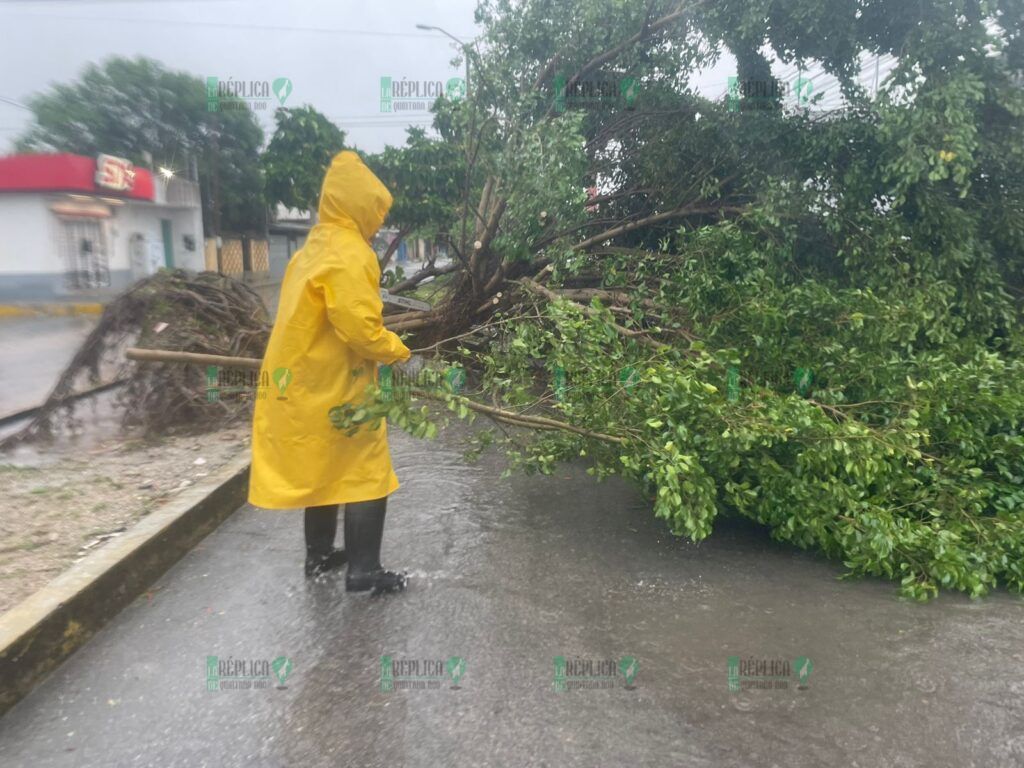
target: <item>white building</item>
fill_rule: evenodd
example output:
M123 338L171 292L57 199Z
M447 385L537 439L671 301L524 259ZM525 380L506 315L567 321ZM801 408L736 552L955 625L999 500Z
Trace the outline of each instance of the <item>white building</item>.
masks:
M122 159L104 155L92 158L69 154L19 155L0 158L0 302L99 300L109 298L137 280L165 266L201 271L204 267L202 217L198 184L181 178L157 176Z

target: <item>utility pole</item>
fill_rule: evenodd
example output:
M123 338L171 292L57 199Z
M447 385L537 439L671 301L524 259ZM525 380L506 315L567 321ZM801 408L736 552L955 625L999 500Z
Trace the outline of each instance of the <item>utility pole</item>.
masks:
M219 163L219 122L218 120L212 138L212 205L211 218L214 229L214 239L216 254L217 272L222 274L221 241L221 217L220 194Z
M462 224L460 242L460 253L465 257L467 250L467 220L469 216L468 196L471 178L471 172L472 144L476 129L476 114L475 103L471 106L470 121L470 129L466 139L466 169L464 187ZM423 24L415 24L416 28L429 31L438 31L454 41L462 50L465 63L466 101L470 101L470 64L469 45L460 40L442 28ZM471 275L475 285L476 278Z

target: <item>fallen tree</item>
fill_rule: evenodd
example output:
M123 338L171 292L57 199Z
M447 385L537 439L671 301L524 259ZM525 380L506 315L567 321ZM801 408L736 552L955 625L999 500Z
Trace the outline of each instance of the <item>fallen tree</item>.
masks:
M718 513L740 514L768 526L776 538L841 559L851 572L898 579L905 594L924 600L943 586L979 595L999 585L1024 589L1024 455L1020 309L1024 272L1024 100L1014 74L1023 68L1020 17L1009 2L968 2L959 14L941 3L876 2L862 19L856 2L798 0L768 15L743 3L654 2L641 4L561 2L557 12L581 23L552 28L550 3L483 2L478 13L486 33L471 50L476 85L464 103L439 103L435 123L443 142L463 148L453 220L436 222L453 255L445 298L428 314L404 316L395 329L413 331L411 346L472 370L474 386L448 404L461 415L484 413L504 424L537 429L532 441L516 430L501 434L516 465L550 473L557 462L584 457L595 475L623 474L640 484L673 531L698 539L708 536ZM765 43L785 62L815 61L838 80L843 106L830 112L786 104L711 103L678 84L727 47L737 58L740 82L772 78ZM350 429L385 415L423 436L433 432L415 397L355 413L343 408L333 414L338 428ZM872 95L858 83L860 53L886 58L888 75ZM433 268L391 287L408 291L438 273ZM594 81L613 83L596 98L573 99Z

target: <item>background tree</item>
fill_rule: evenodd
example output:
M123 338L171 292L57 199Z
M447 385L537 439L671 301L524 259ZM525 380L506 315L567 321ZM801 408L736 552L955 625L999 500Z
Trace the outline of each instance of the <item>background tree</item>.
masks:
M409 128L405 147L387 147L380 153L366 157L366 161L393 194L394 204L388 216L388 223L398 228L398 232L381 258L381 269L385 269L401 242L412 233L431 239L439 235L447 239L449 226L455 215L454 207L459 198L465 165L457 146L452 142L427 137L424 128ZM424 269L422 277L438 273L431 258Z
M278 108L275 113L275 131L263 156L263 165L266 175L266 194L271 206L280 203L290 208L310 211L315 222L321 186L327 169L334 155L345 148L345 134L325 116L310 106L293 108Z
M34 115L33 123L16 143L17 151L62 152L95 155L102 152L122 156L143 167L167 167L186 175L190 161L196 160L203 199L204 226L207 232L261 228L264 218L259 152L264 135L245 103L231 104L232 108L212 113L207 108L205 83L192 75L170 71L157 61L141 57L133 59L114 57L99 65L89 64L78 81L55 85L48 91L31 97L27 102Z

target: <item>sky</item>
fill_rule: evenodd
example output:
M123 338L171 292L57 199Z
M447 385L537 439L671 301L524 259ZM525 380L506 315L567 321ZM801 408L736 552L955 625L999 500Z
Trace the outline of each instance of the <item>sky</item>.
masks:
M24 103L28 97L54 83L76 79L85 65L111 57L143 55L159 60L171 69L187 71L201 78L268 81L287 76L293 88L285 106L312 104L348 133L349 143L371 152L404 142L406 124L429 125L429 114L381 114L379 92L380 76L447 81L463 72L450 63L457 53L454 43L439 33L417 30L416 23L440 27L467 42L479 33L472 20L476 0L155 0L0 0L0 26L4 39L0 55L0 152L10 152L12 142L27 126L31 113L8 102ZM273 124L271 107L257 116L268 135Z
M439 27L465 42L480 34L472 19L476 0L153 0L0 0L0 26L4 39L0 55L0 155L11 152L13 140L27 127L31 114L23 105L30 96L54 83L75 80L87 64L111 57L144 55L159 60L171 69L186 71L204 80L267 81L289 78L293 88L284 106L312 105L347 132L347 143L369 152L404 143L407 125L430 126L429 112L382 114L379 93L381 76L445 82L464 73L461 67L451 64L457 53L456 45L441 33L418 30L416 23ZM705 96L722 97L735 64L728 53L713 69L692 75L691 81ZM273 127L273 103L256 114L269 140ZM830 78L815 77L816 92L827 90ZM796 67L779 65L775 75L793 75ZM874 67L868 65L865 76L870 79Z

